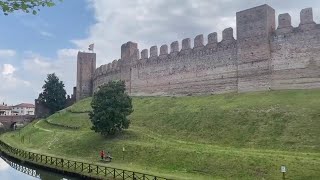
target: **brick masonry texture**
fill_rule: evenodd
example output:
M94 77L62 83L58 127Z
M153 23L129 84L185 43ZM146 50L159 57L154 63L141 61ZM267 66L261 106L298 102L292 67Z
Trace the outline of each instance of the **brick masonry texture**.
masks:
M320 25L314 22L311 8L303 9L300 14L300 27L292 27L290 14L285 13L279 15L278 20L279 24L276 29L275 18L275 10L267 5L263 5L236 13L237 35L237 40L233 37L234 29L226 28L222 33L222 42L217 42L217 33L211 33L206 37L208 43L204 45L204 35L197 35L193 40L189 38L184 39L180 45L178 41L174 41L169 45L162 45L158 51L158 46L142 50L140 55L137 43L127 42L121 46L121 59L112 62L95 69L95 53L78 53L77 90L77 100L90 96L103 84L113 80L124 80L129 94L135 96L181 95L200 94L213 94L233 92L242 92L284 89L303 89L320 88ZM194 47L190 46L193 41Z

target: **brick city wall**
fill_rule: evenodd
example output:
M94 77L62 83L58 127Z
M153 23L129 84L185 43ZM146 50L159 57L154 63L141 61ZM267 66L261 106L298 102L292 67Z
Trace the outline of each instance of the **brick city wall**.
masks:
M200 94L211 94L233 92L257 91L275 89L297 89L320 88L320 26L314 22L311 8L303 9L300 14L300 27L292 27L290 14L279 14L277 30L275 23L275 10L266 4L246 10L237 13L237 41L233 35L233 28L226 28L222 33L222 40L218 42L216 33L212 33L207 36L207 44L204 44L204 35L198 35L193 40L194 47L191 47L191 38L182 39L181 47L178 41L170 43L170 48L166 45L162 45L159 50L157 46L142 50L139 54L138 44L129 42L121 46L121 59L92 70L93 62L92 58L82 59L81 64L78 63L78 76L79 78L79 67L90 70L80 76L85 76L85 82L78 78L77 85L81 94L81 83L90 84L89 78L92 83L92 89L83 91L83 96L91 96L87 93L97 91L99 86L111 80L125 80L128 92L132 95L177 95ZM88 54L95 57L93 53Z

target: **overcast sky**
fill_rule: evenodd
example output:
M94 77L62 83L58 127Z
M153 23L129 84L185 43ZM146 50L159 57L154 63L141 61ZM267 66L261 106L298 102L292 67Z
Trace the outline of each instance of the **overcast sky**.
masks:
M223 29L230 27L235 28L236 21L235 16L237 11L264 4L268 4L276 10L276 14L287 13L291 14L293 26L298 26L300 9L313 6L314 20L320 24L320 1L316 0L66 0L55 7L42 9L37 16L15 13L8 16L0 15L1 26L0 31L0 101L11 105L23 102L32 103L41 91L46 74L55 72L65 83L68 94L72 93L72 87L76 85L76 55L79 50L86 50L89 44L95 43L95 51L97 55L97 66L107 63L120 58L120 46L127 41L137 42L140 50L156 45L159 47L177 40L181 42L182 38L193 38L200 33L206 35L212 32L217 32L220 40Z

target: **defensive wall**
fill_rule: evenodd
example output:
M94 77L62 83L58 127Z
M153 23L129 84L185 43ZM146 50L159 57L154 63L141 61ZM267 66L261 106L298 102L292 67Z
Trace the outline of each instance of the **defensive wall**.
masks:
M14 115L10 116L0 116L0 123L3 124L6 129L12 128L12 126L16 123L28 123L32 121L33 119L34 121L35 116L33 115Z
M121 46L121 59L112 62L96 68L96 54L80 52L78 53L77 84L77 100L90 96L101 85L111 80L125 80L129 95L137 96L172 95L205 94L212 94L232 92L241 92L286 89L301 89L320 88L320 25L314 22L312 8L301 9L299 26L294 28L291 24L291 16L287 13L278 15L278 24L276 28L275 17L275 10L266 4L236 13L236 26L237 39L234 38L234 29L226 28L222 33L222 40L218 42L217 33L212 33L207 36L207 44L204 44L204 35L199 35L194 38L192 47L190 38L183 39L181 46L177 40L169 45L163 45L159 48L155 46L139 51L137 43L127 42Z
M41 118L45 118L51 115L50 109L44 104L46 103L41 102L40 99L41 94L38 95L40 96L36 99L35 100L35 118L37 119ZM76 94L77 90L75 86L73 89L73 94L69 95L67 95L65 104L65 108L66 108L72 105L76 102Z

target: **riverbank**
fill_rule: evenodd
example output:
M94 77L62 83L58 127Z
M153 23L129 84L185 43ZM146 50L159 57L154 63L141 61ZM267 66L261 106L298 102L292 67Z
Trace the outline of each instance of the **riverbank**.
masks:
M57 157L54 157L31 152L25 151L21 149L15 148L7 144L0 140L0 145L1 155L9 157L21 163L33 166L44 169L48 171L55 172L68 175L72 177L76 177L82 179L104 179L108 178L119 179L147 179L168 180L168 179L151 175L119 169L112 168L110 167L93 164L82 162L74 161Z
M35 165L31 163L17 159L0 152L0 175L1 179L8 180L26 179L33 180L41 179L50 180L64 179L71 180L79 180L84 178L76 178L76 176L69 176L65 174L57 172L56 170L49 170L46 168L42 166Z
M84 100L44 120L34 122L18 132L7 133L0 138L12 146L33 152L101 165L107 165L98 161L100 149L111 152L114 159L108 166L177 179L279 179L282 175L279 169L281 165L286 165L288 169L287 178L296 179L316 179L320 177L320 115L320 90L302 90L300 91L281 91L189 97L135 97L133 100L135 112L129 117L132 123L129 129L119 136L112 138L105 138L90 130L91 124L87 114L90 109L90 99ZM22 135L26 141L21 142ZM121 152L125 146L125 153ZM74 126L79 128L68 128Z

